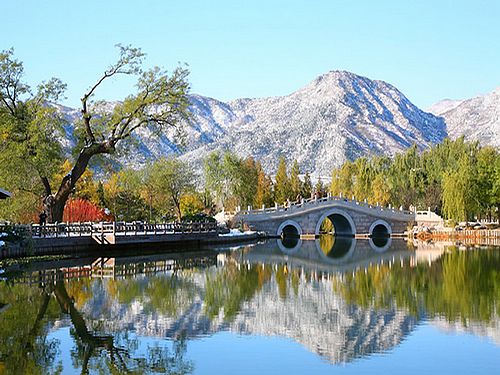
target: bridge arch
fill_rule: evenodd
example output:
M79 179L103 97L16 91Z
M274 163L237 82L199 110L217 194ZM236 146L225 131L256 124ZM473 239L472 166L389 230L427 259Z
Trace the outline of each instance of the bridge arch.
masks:
M379 220L374 221L371 225L369 229L369 237L390 237L392 234L392 229L390 225L384 220L379 219Z
M349 236L353 237L356 233L356 227L354 221L350 215L346 211L336 208L334 208L329 210L322 214L319 220L316 225L315 235L319 235L321 226L324 220L327 218L331 221L334 227L336 236Z
M277 236L296 236L300 237L301 234L302 236L302 229L301 227L296 221L292 220L286 220L280 224L276 233Z

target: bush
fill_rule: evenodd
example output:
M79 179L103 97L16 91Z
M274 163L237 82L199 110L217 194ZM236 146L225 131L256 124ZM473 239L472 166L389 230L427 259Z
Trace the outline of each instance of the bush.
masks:
M183 222L216 222L215 218L212 217L207 215L204 213L199 213L195 214L185 215L182 219Z

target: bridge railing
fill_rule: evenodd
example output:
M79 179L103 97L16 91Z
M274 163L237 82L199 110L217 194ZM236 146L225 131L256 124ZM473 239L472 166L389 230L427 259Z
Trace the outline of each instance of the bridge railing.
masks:
M36 238L81 237L109 234L117 236L127 236L153 234L195 233L218 232L218 227L216 222L210 222L186 222L164 223L123 222L94 222L58 223L41 225L37 224L0 224L0 233L13 231L22 236Z
M344 202L354 206L358 206L379 211L383 211L407 215L414 215L414 212L408 210L396 209L390 206L386 207L377 204L377 205L370 204L366 201L360 201L340 196L327 195L327 197L303 199L301 201L291 202L281 205L276 204L274 207L263 207L260 209L253 209L250 207L246 210L237 209L235 213L240 215L259 214L282 212L292 211L295 209L306 208L325 203L335 201Z

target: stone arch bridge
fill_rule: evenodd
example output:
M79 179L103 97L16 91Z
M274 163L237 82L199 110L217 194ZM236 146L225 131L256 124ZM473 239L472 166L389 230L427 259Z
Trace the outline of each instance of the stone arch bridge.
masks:
M269 236L297 235L301 236L314 235L319 235L323 221L327 218L332 222L335 235L342 236L370 236L389 236L395 234L403 234L409 225L415 221L415 213L408 211L383 207L341 197L328 196L320 199L311 199L283 206L258 210L238 211L235 216L235 223L245 224L253 230L266 232Z

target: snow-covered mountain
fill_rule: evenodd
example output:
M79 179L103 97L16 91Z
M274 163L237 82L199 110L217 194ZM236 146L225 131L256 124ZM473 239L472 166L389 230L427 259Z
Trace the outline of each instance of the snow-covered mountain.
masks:
M301 89L287 96L256 99L240 99L224 104L212 101L209 113L225 112L224 122L215 121L225 133L214 142L208 142L200 148L188 152L186 157L195 161L205 156L207 152L214 150L232 150L242 156L253 156L261 161L266 170L275 172L280 155L284 155L288 161L297 159L302 169L322 175L329 175L333 167L338 166L347 159L354 159L360 156L383 154L391 156L416 143L421 149L441 141L447 134L443 120L417 108L396 88L382 81L375 81L345 71L333 71L319 77Z
M446 126L443 119L421 110L414 105L395 87L382 81L372 80L346 71L332 71L317 78L301 89L286 96L254 99L239 99L226 103L198 95L190 96L193 119L186 131L186 143L183 149L178 148L173 141L173 133L156 137L146 128L140 132L133 153L127 158L128 164L137 165L148 159L171 153L183 153L187 159L199 164L208 152L215 150L231 150L244 157L251 155L262 162L265 169L270 173L275 172L280 155L284 155L289 162L297 158L302 170L329 176L332 168L349 159L376 154L393 155L415 144L421 149L442 141L447 135ZM68 113L68 121L72 121L76 110L64 109L63 113Z
M491 93L466 100L458 101L444 100L435 104L429 108L429 112L441 117L445 120L450 137L454 139L460 136L464 135L466 140L477 140L483 145L491 145L496 147L500 147L500 87L499 87Z

